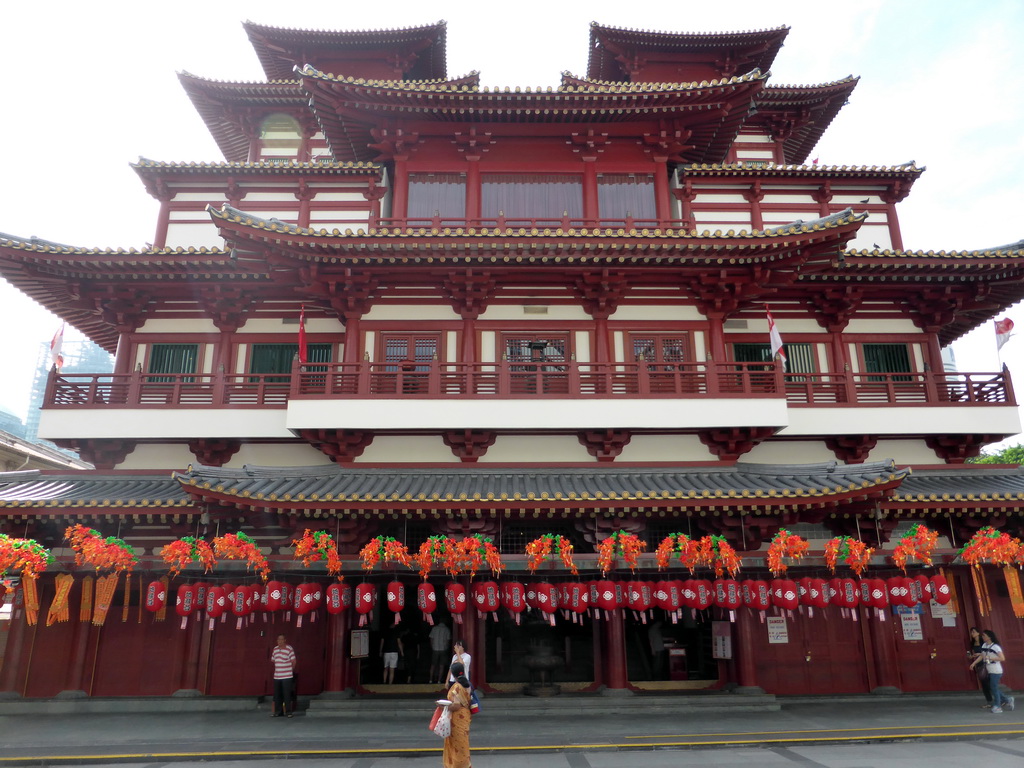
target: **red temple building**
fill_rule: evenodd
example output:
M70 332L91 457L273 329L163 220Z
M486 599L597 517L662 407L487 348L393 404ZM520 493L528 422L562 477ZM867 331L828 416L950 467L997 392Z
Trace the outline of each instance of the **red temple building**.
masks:
M1022 431L1009 373L948 371L941 349L1024 298L1024 245L956 252L906 250L896 211L924 169L913 164L839 168L807 160L859 82L854 77L812 85L774 85L769 73L789 28L737 33L655 33L591 25L587 71L549 88L482 88L477 74L448 75L445 24L372 32L291 30L244 24L267 81L224 82L182 73L179 79L225 157L218 163L139 161L134 171L160 206L152 247L90 249L0 234L0 275L116 356L114 374L51 374L39 433L95 465L95 470L0 473L0 533L33 539L57 557L37 581L39 621L29 622L22 588L8 589L0 695L264 695L268 652L279 630L297 647L301 695L379 692L377 660L353 654L364 629L372 640L395 620L394 581L406 589L401 627L409 647L428 649L409 662L412 684L427 683L429 625L415 599L421 582L436 587L437 611L473 653L472 680L485 691L520 691L542 667L565 692L719 688L785 694L968 690L977 685L963 662L968 625L992 626L1011 657L1024 655L1023 606L1015 570L967 566L955 553L983 528L1024 536L1024 476L1018 468L964 464L984 446ZM306 530L328 533L356 600L379 598L370 615L342 605L302 612L256 610L222 622L199 610L180 619L174 597L263 584L245 562L221 559L210 572L195 564L169 580L167 617L147 610L147 586L169 574L161 549L175 539L245 533L266 558L276 585L337 584L322 561L304 567L293 547ZM932 567L911 560L906 572L925 589L911 605L815 607L806 585L855 575L845 564L828 569L825 543L843 535L875 549L863 579L903 578L891 555L916 524L939 534ZM461 540L475 533L492 539L506 570L453 576L390 564L365 570L359 552L377 536L392 537L414 553L434 535ZM64 537L76 523L131 544L139 564L116 584L105 623L98 627L82 605L102 602ZM733 548L743 561L735 582L676 560L659 570L654 551L675 533ZM511 582L564 600L558 610L493 610ZM782 529L810 544L784 575L769 573L768 545ZM548 534L573 546L577 576L556 555L530 572L526 548ZM603 575L598 544L616 533L647 545L633 568L619 552ZM776 591L772 607L741 601L743 579ZM803 604L792 608L772 580L804 581ZM45 621L58 597L68 601L68 620ZM443 598L450 582L467 592L469 606ZM784 344L785 362L774 353L768 310ZM927 599L943 577L955 600Z

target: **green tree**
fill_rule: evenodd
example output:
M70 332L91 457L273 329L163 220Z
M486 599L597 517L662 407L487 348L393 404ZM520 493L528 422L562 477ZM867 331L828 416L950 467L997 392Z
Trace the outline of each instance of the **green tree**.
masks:
M1015 464L1019 465L1024 464L1024 445L1019 444L1011 446L994 453L983 453L978 457L967 459L967 463L980 464Z

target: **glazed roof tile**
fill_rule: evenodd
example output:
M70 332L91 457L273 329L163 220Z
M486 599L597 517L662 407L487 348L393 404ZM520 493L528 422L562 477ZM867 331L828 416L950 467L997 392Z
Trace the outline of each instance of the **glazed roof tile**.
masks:
M860 80L852 75L835 82L815 85L769 85L759 93L756 102L756 111L747 121L748 125L765 125L774 134L781 126L785 132L783 151L787 162L798 164L804 162L825 131L845 104Z
M662 500L676 505L687 499L719 500L723 503L755 505L768 500L792 499L796 503L830 497L877 495L897 486L910 472L889 461L848 467L834 462L809 465L772 465L738 464L729 468L533 468L529 469L451 468L417 469L354 469L326 466L288 468L245 466L241 470L195 466L174 476L190 494L199 497L269 502L271 506L321 506L340 503L409 502L543 502L558 501L595 503Z
M0 473L0 509L8 510L43 507L63 512L75 509L100 508L143 508L154 509L191 507L191 499L169 474L137 475L100 475L85 471L67 473L45 474L35 470L19 472Z
M988 467L983 464L960 470L953 468L915 470L912 476L906 479L892 497L892 502L921 502L925 503L946 502L963 505L969 502L975 507L980 502L1017 502L1024 501L1024 467Z
M311 162L286 161L280 162L162 162L141 158L130 166L139 176L148 182L178 176L226 176L236 179L251 177L280 176L306 177L311 176L341 176L372 177L377 181L383 176L383 165L369 162L338 162L328 159ZM159 188L148 183L146 188L155 196Z
M680 167L680 173L684 176L812 176L832 177L837 176L893 176L918 178L927 168L923 166L919 167L912 161L904 164L889 166L860 166L812 164L777 164L773 162L750 164L741 162L722 164L688 164Z

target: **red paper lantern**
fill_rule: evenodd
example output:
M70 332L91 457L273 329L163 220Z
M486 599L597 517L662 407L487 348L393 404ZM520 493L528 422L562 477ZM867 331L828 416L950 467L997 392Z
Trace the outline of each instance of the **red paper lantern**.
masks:
M177 590L175 610L180 617L186 618L192 614L196 610L198 603L197 589L195 584L181 585Z
M798 607L799 599L799 589L797 585L793 580L787 579L776 579L771 582L772 586L772 601L774 605L784 610L794 610Z
M196 611L202 611L206 609L207 597L208 591L211 585L205 582L195 582L196 594Z
M500 604L499 587L497 583L493 581L474 582L473 589L473 602L480 616L485 618L487 614L495 614Z
M243 585L236 588L228 595L228 602L232 613L238 617L243 617L249 615L253 610L252 595L248 587Z
M211 586L206 591L206 604L205 609L208 617L211 621L221 616L227 608L227 593L223 586Z
M682 604L680 591L676 582L668 580L660 580L654 584L653 591L654 605L669 614L674 614L678 611Z
M377 589L373 584L363 583L356 586L355 597L355 606L356 610L359 615L359 626L364 626L367 622L367 615L371 613L377 602Z
M447 607L453 618L456 623L462 623L462 615L465 611L467 603L466 591L463 585L453 581L446 584L444 590L444 594Z
M614 581L615 589L616 607L621 609L627 607L627 595L628 593L626 581Z
M920 574L911 579L911 593L916 603L928 603L933 597L930 579L927 575Z
M150 583L147 587L145 599L145 606L146 610L154 613L162 609L166 602L166 588L162 581L156 580Z
M870 607L878 609L885 609L889 604L889 599L886 582L881 579L867 579L867 585L868 599L864 600L864 593L862 589L862 603L866 603Z
M404 586L399 580L393 580L387 584L386 590L388 609L395 614L395 619L394 624L397 625L400 621L401 613L404 608L405 602L405 591Z
M713 587L710 581L702 579L693 581L694 589L696 594L695 603L695 607L699 610L705 610L711 606L713 602Z
M627 607L639 615L642 623L646 623L646 612L652 607L652 590L649 583L640 581L630 581L626 583L627 596Z
M525 588L522 583L515 581L503 582L502 589L502 605L514 618L517 625L520 624L522 614L526 607L525 592Z
M293 600L294 602L294 609L297 615L302 616L312 612L317 606L317 602L316 595L321 594L320 585L313 583L302 583L296 588Z
M825 608L829 603L829 596L828 587L825 581L819 578L809 578L806 583L808 593L805 604L813 608Z
M340 614L350 606L352 599L352 591L350 586L342 583L334 582L327 587L326 592L326 608L328 613L332 615Z
M714 583L714 604L719 607L730 611L734 611L741 605L742 599L741 587L739 582L733 579L717 579Z
M615 582L608 580L597 580L594 584L597 596L594 604L596 608L605 612L606 616L611 611L616 610L617 606L616 595L616 587Z
M283 582L277 581L269 581L266 585L266 595L265 610L274 612L284 610L285 591Z
M749 608L762 611L766 611L772 605L770 587L768 583L762 580L752 580L748 579L743 581L741 584L744 605Z
M421 610L424 619L429 625L434 626L432 615L436 609L437 603L436 591L433 585L427 582L421 582L417 588L417 607Z
M695 610L697 607L697 591L694 579L688 579L681 582L681 598L684 606Z
M947 581L944 576L940 574L936 574L931 579L933 598L939 605L945 605L949 603L951 599L951 592Z
M829 581L830 599L830 603L841 608L853 608L860 604L861 598L861 593L856 582L852 579L848 578L834 578Z
M590 592L589 585L576 582L569 585L567 599L560 605L564 608L578 615L586 613L590 604Z
M526 591L527 605L541 612L545 620L554 626L554 619L558 606L558 588L548 582L541 582L527 585Z
M888 594L889 604L896 606L901 606L912 607L915 603L910 591L910 579L905 577L896 576L887 579L886 584Z

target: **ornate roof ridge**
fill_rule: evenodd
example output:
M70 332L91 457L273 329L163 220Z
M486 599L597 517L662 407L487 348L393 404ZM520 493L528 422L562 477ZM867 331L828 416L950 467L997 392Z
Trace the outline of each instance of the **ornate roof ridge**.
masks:
M775 90L798 89L821 89L835 87L859 82L862 77L851 74L837 80L822 83L790 84L779 84L773 83L766 86L766 91L770 93Z
M950 258L990 258L1006 256L1024 256L1024 240L1014 243L987 249L939 251L931 250L919 250L915 251L886 249L848 249L843 252L846 257L883 257Z
M360 35L403 32L417 32L435 30L443 30L447 28L447 21L442 19L431 24L413 25L402 27L373 28L353 30L342 30L322 28L288 27L261 24L248 20L242 22L243 28L286 33L312 33L354 37Z
M818 172L840 172L863 173L867 172L886 173L915 173L919 174L926 170L927 166L916 166L915 161L891 166L844 165L800 164L777 164L772 161L766 161L762 164L750 165L743 162L710 164L706 163L693 163L680 166L683 170L694 172L704 171L785 172L799 171Z
M691 239L722 239L774 237L818 231L861 222L868 217L867 212L855 213L850 207L824 217L807 221L801 220L762 230L700 230L687 230L668 228L646 228L626 230L622 228L571 228L566 231L559 228L543 227L444 227L440 229L421 227L386 227L364 230L314 229L287 223L275 218L263 218L225 204L219 208L209 205L205 208L212 218L228 221L255 228L307 237L378 237L382 236L423 237L430 235L449 237L509 236L536 237L540 236L563 237L587 236L600 237L657 237Z
M560 89L574 87L565 83L566 79L575 80L585 85L591 84L596 88L610 88L618 90L641 91L672 90L692 90L696 88L717 87L758 79L766 80L771 75L770 71L762 72L756 68L744 74L732 77L698 81L677 82L645 81L630 82L603 80L575 75L568 70L561 72L563 79Z
M548 86L537 86L535 90L530 86L478 86L474 88L464 85L456 89L460 92L484 94L518 95L522 96L600 93L614 92L633 93L675 91L680 92L727 86L767 79L771 74L756 68L742 75L716 80L685 83L625 83L610 81L591 81L600 84L596 87L567 85L563 83L556 87ZM308 64L301 68L296 67L296 71L306 77L373 88L385 88L410 91L436 85L443 86L462 81L469 77L441 80L420 81L374 80L358 77L336 75L318 70ZM440 88L429 87L430 91Z
M600 29L610 31L616 31L664 37L725 37L738 35L751 36L762 34L785 31L788 33L792 28L788 25L746 30L718 31L668 32L636 28L604 25L592 20L590 24L591 29Z
M244 81L240 80L224 80L205 77L183 70L176 72L179 80L188 80L201 83L216 85L270 87L292 86L293 87L301 86L301 81L297 79L281 79L259 80Z
M367 161L336 161L328 159L323 161L303 162L291 160L284 162L257 161L253 162L221 161L156 161L140 156L138 163L130 163L130 167L137 170L148 168L224 170L247 169L259 170L266 169L288 169L317 170L362 169L379 170L384 167L380 164Z
M203 246L195 246L155 249L157 248L87 248L55 243L34 237L28 239L0 233L0 246L30 252L72 255L99 255L124 256L129 255L147 257L193 255L200 256L229 256L231 251Z

